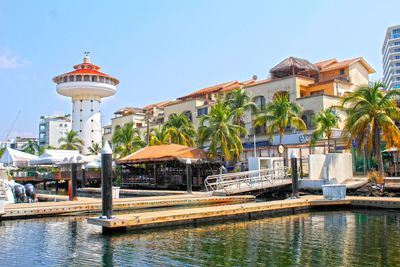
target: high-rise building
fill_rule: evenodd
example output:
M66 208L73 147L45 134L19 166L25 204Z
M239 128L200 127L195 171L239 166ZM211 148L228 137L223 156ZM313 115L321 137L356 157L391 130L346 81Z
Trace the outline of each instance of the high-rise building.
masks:
M383 70L383 81L386 85L388 89L400 89L400 25L396 25L388 28L386 32L385 39L382 48L382 52L383 60L382 58Z
M88 154L88 148L95 144L101 144L102 140L102 132L100 106L101 99L107 97L115 95L116 91L116 85L120 84L117 79L99 71L100 67L91 63L90 58L86 52L82 63L74 66L74 71L59 75L52 79L57 85L57 90L58 94L72 98L73 107L72 112L72 130L76 131L84 143L81 153Z
M43 116L40 118L39 129L39 146L49 146L57 148L60 146L59 139L66 136L71 129L71 119L69 114L64 116Z

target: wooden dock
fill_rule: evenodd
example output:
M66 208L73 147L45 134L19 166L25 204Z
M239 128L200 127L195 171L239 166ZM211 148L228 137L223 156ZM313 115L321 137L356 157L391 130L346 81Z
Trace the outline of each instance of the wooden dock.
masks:
M177 209L165 211L143 212L131 214L117 215L112 219L108 219L92 218L88 219L88 223L94 224L102 227L106 230L111 230L114 228L125 228L129 227L138 228L147 228L178 224L193 223L218 219L221 220L226 220L230 218L246 218L280 212L285 212L292 213L298 210L309 209L317 207L339 206L358 207L388 208L393 209L400 209L400 198L364 197L347 197L343 200L325 200L320 196L309 196L298 199L294 199L266 202L234 204L234 205L217 206L183 209Z
M6 204L5 209L5 214L0 218L3 219L27 218L36 217L40 217L56 215L61 215L86 212L86 213L97 212L101 211L102 205L101 199L87 198L80 198L76 201L39 202L35 203L13 204ZM206 194L192 194L165 196L147 197L127 198L113 199L113 210L123 210L144 208L161 207L188 205L202 205L224 203L239 203L243 202L254 201L255 197L253 196L234 196L226 197L210 196Z

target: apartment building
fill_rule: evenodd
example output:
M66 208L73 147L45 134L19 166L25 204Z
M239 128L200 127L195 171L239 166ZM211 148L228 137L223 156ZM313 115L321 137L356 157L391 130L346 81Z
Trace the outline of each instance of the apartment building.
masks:
M241 82L236 80L219 84L198 90L178 98L174 101L167 101L148 106L143 108L141 120L142 132L145 132L146 121L145 113L150 114L150 126L162 125L173 114L184 113L197 129L200 125L200 118L209 112L218 97L223 97L229 92L242 87L247 91L253 101L262 109L266 103L271 102L277 94L286 94L290 101L297 103L303 107L302 119L306 122L308 129L307 133L300 133L293 129L288 128L282 143L290 145L303 144L308 142L313 129L312 116L321 110L339 104L341 96L361 85L367 85L369 81L369 74L374 73L374 69L361 57L341 61L334 58L314 63L304 59L289 57L270 69L268 78L259 80L255 77L249 80ZM246 156L252 156L255 138L258 156L271 156L270 147L279 143L277 135L270 141L266 136L264 127L253 128L253 121L257 115L247 111L245 115L245 126L250 134L242 138L243 145L247 151ZM340 135L340 128L335 131L336 138ZM343 119L342 125L346 114L340 114ZM152 109L158 112L147 112ZM115 129L111 127L111 131Z
M388 28L386 32L385 37L382 48L382 52L383 76L383 81L386 85L388 89L400 89L400 25L396 25Z
M66 115L62 116L41 116L39 126L39 146L46 146L44 145L51 146L57 148L61 145L59 141L60 137L65 137L72 128L70 115Z

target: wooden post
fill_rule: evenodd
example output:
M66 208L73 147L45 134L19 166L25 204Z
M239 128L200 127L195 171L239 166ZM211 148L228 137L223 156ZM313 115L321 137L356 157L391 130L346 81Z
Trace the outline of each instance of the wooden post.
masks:
M112 219L112 150L107 140L101 152L101 160L102 164L101 179L102 187L101 185L102 191L102 217L100 218L107 219Z
M75 157L73 157L71 161L71 194L69 200L73 200L71 201L77 200L77 161Z
M85 188L86 180L86 173L85 166L82 164L81 170L82 172L81 187L84 188Z
M299 198L298 178L297 161L297 156L293 150L292 154L291 155L291 161L292 179L292 197L297 198Z
M186 174L187 178L186 182L187 186L187 190L188 194L191 194L192 192L192 171L191 160L188 158L187 157L186 164Z

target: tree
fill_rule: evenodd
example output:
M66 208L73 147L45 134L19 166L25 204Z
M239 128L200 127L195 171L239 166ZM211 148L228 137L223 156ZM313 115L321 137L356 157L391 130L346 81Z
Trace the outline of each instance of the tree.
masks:
M167 144L170 143L171 137L170 132L169 132L167 127L164 126L156 128L152 128L150 132L150 139L149 144L150 146L157 145Z
M89 148L89 153L93 155L96 155L101 153L101 145L98 143L92 143L92 144Z
M6 148L4 147L2 148L0 148L0 158L1 158L6 150Z
M295 103L290 102L287 95L280 94L275 97L273 101L267 104L264 109L262 114L257 117L254 123L256 127L266 125L267 129L267 135L271 138L276 131L279 135L279 144L282 144L282 139L285 133L285 129L289 126L301 131L306 132L306 125L300 116L302 110L301 106Z
M183 145L188 146L195 146L196 132L192 122L189 120L185 114L181 113L182 114L175 114L171 115L165 125L169 134L171 139L171 143Z
M209 153L210 157L215 158L217 157L219 150L226 160L232 160L234 155L239 159L243 148L240 138L240 134L246 134L246 129L240 125L236 125L233 121L235 114L230 106L229 106L220 99L218 99L216 104L212 106L209 114L205 115L201 118L199 130L199 140L202 145L206 141L210 142L209 149Z
M400 109L398 108L394 99L400 96L400 90L391 90L387 92L384 91L385 85L379 81L370 86L362 86L344 96L341 101L341 108L347 112L348 116L345 121L345 125L342 134L346 137L350 137L350 140L355 140L359 149L364 146L369 153L373 153L378 165L378 171L383 175L383 163L381 151L381 147L382 137L388 147L400 145L400 132L394 121L400 119Z
M139 129L133 127L133 123L127 123L122 127L117 129L114 134L112 138L112 142L114 145L114 153L119 157L124 157L146 146L146 142L141 139Z
M38 154L39 150L39 146L37 141L28 140L28 142L25 147L24 146L23 152L35 155Z
M250 97L247 92L242 87L227 94L227 103L228 105L231 109L233 113L233 120L236 124L237 125L243 125L244 121L244 116L245 112L250 110L254 113L258 112L258 108L256 104L250 100Z
M63 150L77 150L81 151L84 144L84 141L80 138L78 136L78 132L71 130L69 132L68 130L66 137L62 137L58 139L59 143L63 143L62 144L59 148Z
M316 114L314 114L312 118L315 128L311 135L310 143L315 144L318 140L322 139L324 135L325 135L328 140L328 147L330 147L330 139L332 138L333 132L333 128L338 128L339 126L340 118L338 114L334 109L335 108L329 107L331 108L323 109Z

